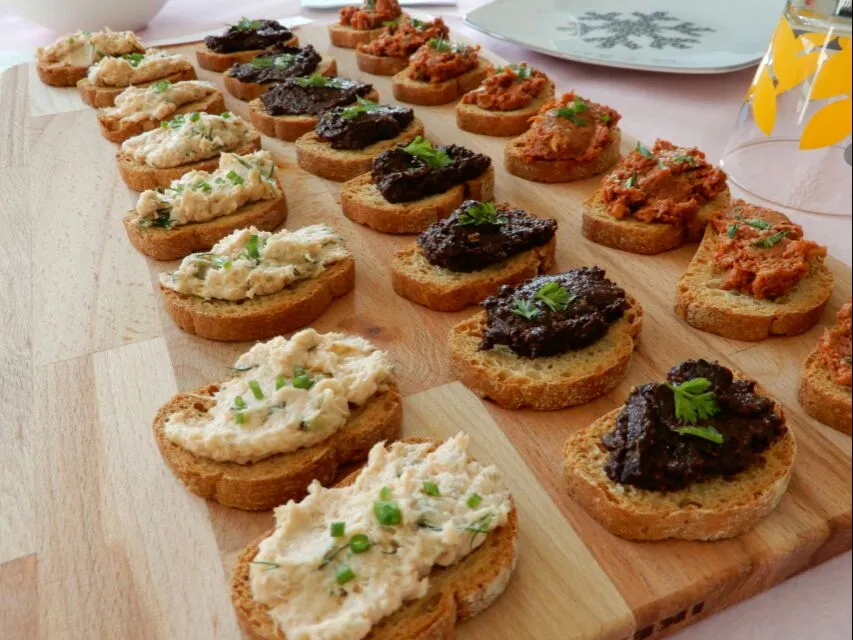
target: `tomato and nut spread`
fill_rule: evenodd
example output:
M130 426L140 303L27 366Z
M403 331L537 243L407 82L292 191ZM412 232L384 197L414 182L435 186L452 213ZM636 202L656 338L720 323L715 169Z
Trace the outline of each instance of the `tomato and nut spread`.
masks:
M433 224L419 236L417 241L426 259L430 264L456 272L474 272L502 262L527 250L545 245L553 239L557 228L557 221L551 218L540 219L506 203L499 204L467 200L448 217Z
M631 218L647 223L679 224L697 213L701 207L726 191L726 173L706 161L704 153L695 148L679 147L665 140L657 139L651 149L638 143L633 151L622 158L617 166L602 181L601 195L608 214L617 219Z
M803 238L803 229L777 212L740 201L736 203L728 213L714 218L712 224L719 237L712 262L715 272L722 277L721 289L735 290L758 299L772 299L786 294L811 272L813 264L821 262L826 255L826 248Z
M430 39L410 57L407 75L410 79L423 82L438 83L454 79L475 68L480 64L479 55L479 45L472 46L461 43L454 43L442 37Z
M756 393L754 381L735 378L732 371L719 364L700 359L682 362L671 369L664 383L653 382L638 386L630 394L616 421L616 427L602 438L602 445L609 455L605 470L609 478L616 483L653 491L675 491L715 477L728 478L762 462L762 455L787 432L782 413L771 399Z
M441 193L465 182L477 178L487 171L491 165L491 158L455 144L435 146L420 136L408 144L402 144L383 152L374 158L371 169L373 183L384 198L391 203L410 202Z
M314 75L302 77L289 78L274 86L260 97L265 112L271 116L290 115L313 115L317 116L334 107L352 104L360 97L364 97L373 90L372 85L345 78Z
M265 49L279 43L286 43L294 38L292 31L275 20L253 20L243 17L237 24L229 26L222 35L205 37L204 43L211 51L221 54Z
M315 129L317 136L336 150L361 150L379 141L394 139L414 121L414 110L399 106L380 104L359 97L355 105L336 107L325 112L321 117Z
M614 132L621 117L619 113L611 108L585 99L571 91L562 95L559 99L544 105L537 115L531 119L531 128L519 137L523 157L528 161L543 160L548 161L569 160L584 164L594 161L614 142Z
M366 0L362 5L343 7L339 13L340 24L358 30L371 30L381 28L384 23L396 20L401 16L402 12L398 0Z
M301 47L294 47L282 44L276 44L266 50L259 56L247 63L236 64L229 69L228 75L244 83L263 83L279 82L291 77L308 76L315 72L322 59L311 44Z
M538 276L518 285L502 285L496 294L483 301L482 306L487 312L480 350L486 350L504 345L517 355L532 358L553 356L590 346L602 338L613 324L623 316L628 306L625 291L606 278L604 270L596 266L574 269L560 274Z
M358 46L359 51L375 56L405 59L412 55L415 51L431 39L447 38L449 34L449 29L441 18L428 22L409 17L388 25L385 30L379 37L368 43L363 43Z
M547 75L523 62L519 64L513 64L498 68L491 72L478 88L465 94L462 99L462 103L474 105L488 111L509 111L522 109L528 106L539 97L549 84Z
M820 355L834 382L839 385L850 388L853 384L853 372L850 365L853 361L853 340L850 335L853 329L851 325L851 300L849 299L837 312L835 325L826 331L819 341L818 348Z

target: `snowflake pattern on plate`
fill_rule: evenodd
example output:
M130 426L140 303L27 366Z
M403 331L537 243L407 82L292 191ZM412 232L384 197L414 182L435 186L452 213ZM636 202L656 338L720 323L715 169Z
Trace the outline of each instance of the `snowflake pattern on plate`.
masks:
M569 31L582 38L584 42L594 44L601 49L612 49L619 45L631 50L641 49L643 45L635 39L640 38L649 38L651 48L660 50L669 47L677 49L690 49L701 40L704 33L713 32L714 29L679 19L666 11L657 11L649 13L635 12L628 14L620 12L605 12L588 11L577 18L577 25L557 28L561 31ZM583 36L602 32L606 35L591 37Z

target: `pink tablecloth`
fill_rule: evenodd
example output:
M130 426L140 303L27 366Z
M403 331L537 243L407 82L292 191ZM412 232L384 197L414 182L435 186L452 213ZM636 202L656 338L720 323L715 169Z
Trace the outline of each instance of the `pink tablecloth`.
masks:
M544 69L562 89L576 88L595 100L614 105L624 115L623 128L644 141L660 137L702 148L714 162L719 159L731 131L740 102L753 71L716 76L678 76L617 70L572 63L542 56L478 33L464 26L459 17L485 0L461 0L455 12L442 11L452 29L474 39L511 61L529 60ZM842 556L753 599L682 632L676 636L680 640L719 638L735 640L826 640L851 637L851 554ZM142 36L152 40L196 32L238 19L242 15L283 17L300 13L297 1L249 0L239 3L228 0L171 0ZM828 246L831 253L849 265L851 261L851 219L814 217L799 218L810 236ZM8 9L0 8L0 50L30 50L38 45L50 42L58 35L8 14ZM308 18L329 17L328 13L306 11L301 13Z

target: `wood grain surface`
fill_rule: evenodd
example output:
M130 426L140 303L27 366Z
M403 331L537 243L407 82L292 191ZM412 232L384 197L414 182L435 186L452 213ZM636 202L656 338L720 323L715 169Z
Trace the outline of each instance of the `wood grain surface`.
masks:
M598 180L566 185L536 185L508 175L502 168L503 140L467 134L456 129L453 106L416 108L430 138L441 143L457 142L493 157L497 172L497 198L559 220L557 268L597 264L642 302L646 315L645 329L627 379L613 393L582 407L551 413L503 410L477 399L451 377L445 338L450 327L476 309L450 314L428 311L393 294L387 268L389 256L414 238L385 236L354 224L340 214L337 185L309 175L295 166L294 146L265 138L264 143L277 157L290 208L289 229L322 220L341 230L358 262L355 292L336 302L313 327L358 333L392 353L405 399L404 433L444 437L464 429L472 435L475 456L501 466L516 498L521 518L521 560L507 593L487 613L457 629L462 639L592 640L661 637L851 548L851 440L809 419L795 402L800 365L823 329L819 326L803 336L746 344L695 331L672 314L674 287L696 245L655 257L636 256L592 244L580 235L580 205ZM162 464L149 425L157 407L175 393L219 378L246 346L209 342L180 332L166 316L156 290L157 275L175 264L152 262L133 251L119 221L137 197L122 184L115 167L115 146L100 137L94 113L72 91L41 86L31 69L22 65L0 75L0 319L0 425L0 638L239 638L227 591L227 575L238 550L271 525L271 515L238 512L192 497ZM732 541L635 543L610 536L567 497L559 476L560 448L568 435L621 403L633 385L660 377L680 359L714 357L760 380L784 405L801 448L791 485L778 510L752 532ZM389 80L358 73L352 51L334 49L341 74L374 82L383 100L393 101ZM850 291L850 270L830 259L837 282L825 325ZM323 27L302 28L300 38L328 51ZM245 115L246 105L227 96L229 109ZM200 71L200 76L222 85L220 75Z

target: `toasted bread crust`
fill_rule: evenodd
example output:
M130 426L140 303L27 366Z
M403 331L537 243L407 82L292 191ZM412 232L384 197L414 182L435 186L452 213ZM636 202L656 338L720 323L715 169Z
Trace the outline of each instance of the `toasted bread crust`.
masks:
M392 79L392 86L394 97L399 101L416 105L431 106L443 105L452 102L465 93L476 88L486 76L491 66L487 61L481 58L477 67L466 72L455 78L441 82L426 82L413 80L408 77L408 68L396 73Z
M428 263L419 245L415 243L397 252L391 260L390 267L392 287L397 294L414 302L438 311L459 311L470 305L477 304L497 291L500 286L508 284L517 284L553 268L555 257L556 238L552 238L547 244L531 249L485 269L468 273L455 273Z
M408 57L401 58L388 56L379 56L356 50L356 60L359 70L372 75L385 76L392 76L400 72L408 66Z
M355 281L355 263L352 257L348 257L327 267L326 271L315 277L298 281L293 286L273 294L239 302L223 300L206 300L197 296L181 294L160 284L166 310L178 326L188 333L212 340L223 341L238 341L261 340L288 333L304 327L320 316L335 300L353 290Z
M116 97L129 87L125 86L119 87L104 87L93 84L85 77L78 81L76 86L80 92L82 100L91 107L100 108L114 106ZM164 80L168 80L173 83L186 80L194 80L198 78L195 69L191 67L190 68L144 83L134 86L146 87Z
M482 175L461 185L455 186L446 192L411 202L403 203L389 203L381 194L373 183L371 174L367 173L359 176L345 183L341 189L341 204L344 214L353 221L383 233L400 234L419 233L438 220L447 217L466 199L488 201L493 198L494 186L494 170L491 164Z
M620 159L621 129L615 128L612 142L593 162L583 163L573 160L535 160L529 161L524 158L523 147L519 139L508 140L505 150L505 165L508 171L514 175L530 181L546 183L558 183L582 180L601 174L613 166Z
M292 452L274 455L252 463L243 464L217 461L199 456L173 442L166 436L164 427L168 417L177 411L195 408L201 412L213 404L208 398L219 388L215 383L189 393L182 393L175 396L158 411L153 424L154 435L161 454L172 471L194 494L230 507L248 510L265 510L306 496L308 485L316 478L325 484L333 482L341 467L348 463L363 461L373 445L384 440L393 440L398 436L402 417L402 399L395 387L375 395L353 412L344 427L327 439L312 446Z
M355 29L349 26L335 23L328 26L331 45L338 47L352 49L356 49L359 44L366 44L377 38L384 31L384 27L365 30Z
M37 60L36 65L36 69L38 77L46 85L57 87L71 87L76 86L79 81L87 77L88 67L83 67L52 64L45 64Z
M199 65L202 69L218 72L223 72L227 70L235 64L248 62L262 54L265 50L250 50L227 53L217 53L210 50L204 43L197 45L196 52L196 58ZM294 36L291 40L285 42L284 45L294 47L299 46L299 40L298 36Z
M805 410L811 417L832 428L848 435L853 434L853 402L851 398L851 389L835 382L830 373L823 364L819 351L815 350L809 354L803 365L799 390L799 402Z
M245 101L250 101L259 97L277 83L275 82L266 83L244 82L234 77L230 73L226 72L223 76L224 87L231 95L238 99ZM337 65L335 59L323 56L315 71L316 73L327 77L336 75L337 71Z
M531 408L537 410L555 410L586 403L611 391L624 379L642 327L643 311L638 302L629 296L629 307L622 319L612 325L605 336L589 347L555 356L540 358L522 358L509 351L479 350L486 313L482 311L461 322L452 328L449 335L449 345L452 369L457 378L479 397L488 398L507 409Z
M530 120L540 109L547 102L554 98L554 84L550 80L539 96L526 107L509 111L490 111L483 109L476 105L465 103L461 101L456 105L456 118L457 126L463 130L478 134L499 137L517 136L528 130L530 126Z

